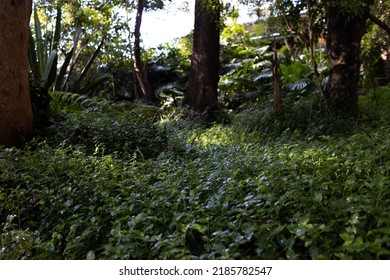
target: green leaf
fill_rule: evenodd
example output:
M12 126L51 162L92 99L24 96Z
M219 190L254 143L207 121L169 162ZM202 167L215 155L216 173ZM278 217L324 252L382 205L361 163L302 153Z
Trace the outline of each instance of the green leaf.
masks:
M59 74L57 77L56 81L55 90L61 91L62 90L63 90L62 86L63 80L66 74L67 70L68 67L74 53L74 47L66 54L64 62L61 67Z
M344 242L343 246L348 246L352 244L354 240L354 236L351 235L347 233L342 233L338 235L344 240Z
M66 74L71 61L77 48L80 38L81 32L82 34L82 29L78 27L75 31L73 38L73 46L70 51L66 54L64 62L62 66L61 67L60 72L57 78L56 82L56 86L55 88L60 91L64 90L64 84L63 86L64 81L63 81ZM70 77L71 73L69 73L68 78Z
M386 235L390 235L390 227L383 227L381 228L377 228L375 231L386 234Z
M57 12L55 29L53 38L52 47L51 51L56 50L57 52L58 45L60 41L61 29L62 14L62 10L61 5L57 5Z
M112 75L108 73L104 73L96 77L91 81L89 82L81 89L79 91L80 94L85 94L94 89L103 83L107 81L112 79Z
M94 62L94 61L100 52L101 48L103 47L104 43L106 37L104 35L100 43L97 48L88 61L86 65L82 71L80 75L73 88L73 91L76 91L78 87L86 76L91 67ZM80 91L81 94L84 91Z
M54 83L55 82L57 67L57 61L58 57L57 55L57 51L53 50L55 51L52 51L48 59L44 68L44 71L41 84L42 87L48 90Z
M41 73L39 67L37 56L37 51L35 46L35 42L30 26L29 28L29 51L28 49L29 65L33 76L36 81L41 81Z
M45 48L42 36L42 29L37 10L36 6L34 6L34 20L35 40L37 57L39 76L42 77L44 72L44 67L46 62L45 55L46 55Z
M319 202L323 201L322 200L322 193L318 192L317 191L314 195L314 201Z

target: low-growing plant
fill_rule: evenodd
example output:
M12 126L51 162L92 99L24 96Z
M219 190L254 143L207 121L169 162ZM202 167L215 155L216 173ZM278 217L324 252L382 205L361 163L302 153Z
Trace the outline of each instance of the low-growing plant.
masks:
M386 259L390 258L389 217L390 179L389 122L382 122L376 127L365 126L365 118L357 122L354 130L347 134L321 134L311 125L304 133L279 133L248 129L250 123L254 124L259 114L253 114L260 108L245 111L228 124L205 125L201 119L183 119L170 122L167 117L159 125L142 115L143 109L134 114L132 104L120 105L101 102L86 109L65 105L55 107L61 117L48 135L37 138L24 149L0 149L0 259ZM89 137L80 136L74 145L68 137L78 128ZM126 148L126 141L130 141L127 148L136 143L137 150ZM129 133L128 126L140 129Z
M123 156L127 155L131 157L133 153L137 153L139 156L147 158L156 156L165 149L167 138L165 131L153 123L158 116L158 112L152 106L139 106L113 105L106 101L101 101L91 100L97 103L88 103L88 99L81 95L76 95L76 102L81 96L80 105L88 106L86 109L82 107L77 108L74 103L58 105L53 106L58 110L63 110L62 113L64 119L56 123L46 130L46 134L56 136L48 141L54 141L55 146L64 143L81 146L89 153L106 154L118 153ZM55 97L63 98L66 94L60 94Z

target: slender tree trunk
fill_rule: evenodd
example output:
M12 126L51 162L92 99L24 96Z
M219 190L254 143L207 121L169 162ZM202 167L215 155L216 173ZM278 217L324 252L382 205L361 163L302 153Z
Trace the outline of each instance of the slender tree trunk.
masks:
M355 116L358 112L358 88L360 76L361 58L361 40L364 33L366 22L368 18L368 11L366 14L353 16L344 14L336 7L332 7L328 9L327 40L327 52L330 63L330 75L328 87L325 93L328 106L338 112L346 113Z
M306 3L307 8L308 24L309 45L309 48L311 63L314 73L316 82L321 98L324 98L324 93L320 74L318 70L318 66L315 57L315 46L314 25L314 21L313 17L311 0L307 0Z
M147 74L145 70L146 69L142 63L141 54L140 39L141 35L140 31L142 20L142 16L145 4L144 5L144 0L138 0L135 26L134 35L134 69L137 80L142 93L141 97L136 94L136 99L140 98L145 100L149 102L153 102L157 100L156 99L152 92L152 90L147 78Z
M32 0L0 0L0 101L0 144L8 147L13 146L23 146L32 133L33 116L30 98L28 71L28 39L29 41L28 29L32 6Z
M220 30L220 8L221 4L219 0L196 0L195 5L195 24L193 44L193 49L189 79L188 88L185 94L183 103L189 106L199 113L203 113L207 111L217 109L217 95L219 75L219 54L220 46L219 42Z
M390 25L389 25L385 22L380 19L371 13L369 15L369 19L374 23L380 27L384 30L390 35Z
M279 68L278 55L276 45L276 41L274 41L273 44L273 54L272 65L273 83L274 103L274 108L277 115L279 115L282 111L282 101L280 93L280 87Z

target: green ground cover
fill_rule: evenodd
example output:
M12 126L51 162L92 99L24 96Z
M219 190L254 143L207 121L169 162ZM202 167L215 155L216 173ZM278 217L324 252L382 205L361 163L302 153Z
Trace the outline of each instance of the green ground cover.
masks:
M56 104L55 109L58 115L53 125L24 149L0 149L0 259L292 259L388 259L390 255L390 146L388 111L367 99L361 101L365 112L362 118L345 124L351 129L331 134L324 124L314 121L307 123L307 115L301 117L301 122L290 123L292 111L282 120L275 120L262 105L251 105L237 114L228 115L225 123L208 123L203 120L163 113L147 107L137 108L127 105L98 104L86 109ZM301 114L301 107L296 107L296 116Z

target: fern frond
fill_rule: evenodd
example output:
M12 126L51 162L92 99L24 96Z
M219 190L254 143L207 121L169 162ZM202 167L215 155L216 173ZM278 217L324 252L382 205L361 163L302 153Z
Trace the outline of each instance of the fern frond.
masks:
M98 104L97 100L95 99L90 98L84 95L79 94L70 92L56 91L52 91L51 94L52 98L55 99L59 100L63 102L74 104L77 104L85 108L95 106Z

